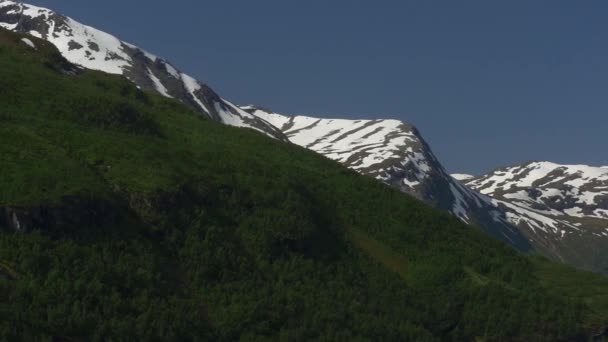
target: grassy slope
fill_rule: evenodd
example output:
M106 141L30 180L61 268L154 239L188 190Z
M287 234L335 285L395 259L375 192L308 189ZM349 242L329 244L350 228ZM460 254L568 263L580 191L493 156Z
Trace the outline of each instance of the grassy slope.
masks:
M40 232L19 235L6 230L0 232L0 337L33 339L51 336L69 339L105 339L112 336L134 339L191 339L196 336L212 339L320 339L445 340L476 339L550 340L578 337L606 323L606 307L589 300L604 297L603 279L593 278L593 292L566 297L587 274L526 258L452 217L302 148L274 141L248 130L231 128L206 120L171 100L140 92L124 79L90 71L73 77L56 71L60 60L50 45L35 39L39 51L33 51L10 32L0 32L0 206L18 213L28 229Z

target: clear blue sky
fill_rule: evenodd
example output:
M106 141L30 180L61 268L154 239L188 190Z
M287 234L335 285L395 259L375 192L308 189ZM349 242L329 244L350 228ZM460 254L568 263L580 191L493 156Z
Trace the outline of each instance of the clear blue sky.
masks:
M481 173L493 168L529 160L549 160L557 162L608 165L608 1L515 0L505 1L373 1L307 0L208 1L184 0L162 1L132 1L32 0L26 2L54 9L82 22L106 31L170 60L184 71L207 83L225 97L239 104L257 104L284 113L347 118L397 118L415 124L450 172Z

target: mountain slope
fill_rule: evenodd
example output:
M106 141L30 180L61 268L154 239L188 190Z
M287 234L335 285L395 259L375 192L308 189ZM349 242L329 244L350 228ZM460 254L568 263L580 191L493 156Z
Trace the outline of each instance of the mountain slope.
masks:
M412 195L436 207L450 212L464 221L479 226L485 231L523 251L529 251L531 247L527 239L507 221L505 214L487 197L470 190L453 179L444 169L418 131L413 125L396 120L363 120L325 119L303 116L287 116L253 106L240 107L278 127L294 143L312 150L338 162L362 174L371 176L402 191Z
M303 116L287 116L253 106L243 106L241 108L271 123L283 131L292 142L317 152L365 175L369 175L418 198L436 207L450 212L464 221L478 226L483 230L523 251L536 251L557 260L582 268L608 274L608 180L608 169L583 166L565 166L549 163L531 163L525 166L502 169L480 177L464 174L448 175L420 134L412 125L395 120L359 120L325 119Z
M563 289L551 286L552 277L569 277L568 270L542 274L550 281L537 280L544 267L458 220L404 194L298 146L283 143L248 130L236 129L208 120L179 102L137 89L122 77L86 70L73 71L48 42L0 30L0 302L0 339L13 340L368 340L372 339L430 341L453 340L584 340L608 322L606 310L594 309L585 297L567 296L570 285ZM592 276L594 286L606 283Z
M463 180L464 184L474 190L498 200L507 211L509 220L518 226L534 239L543 251L563 261L577 266L602 272L608 272L608 200L608 169L583 165L562 165L549 162L531 162L526 164L498 169L484 175Z
M80 23L70 18L47 9L10 0L0 0L0 27L27 34L47 40L56 46L64 57L71 62L86 68L125 76L140 88L157 92L164 96L174 98L217 121L233 126L251 128L278 139L286 140L284 136L271 125L241 110L219 96L208 86L181 72L169 62L131 44L122 41L111 35Z
M512 200L489 194L490 197L478 193L475 187L467 188L446 173L416 129L408 124L393 120L341 120L319 119L301 116L292 118L252 107L239 108L219 96L210 88L176 69L172 64L137 47L122 41L108 34L46 9L7 0L0 0L0 26L47 40L59 48L62 55L73 63L85 68L123 75L139 87L179 101L216 121L233 126L251 128L282 141L288 142L287 133L294 142L334 159L363 174L369 175L457 216L523 251L539 249L546 255L577 266L602 272L607 269L605 251L605 224L601 215L605 214L605 207L593 207L594 216L587 213L569 214L583 208L571 208L560 214L545 215L544 210L527 205L519 205ZM470 175L455 175L458 180L468 183ZM78 68L72 66L68 73L76 73ZM570 232L578 232L563 237Z
M486 198L471 191L454 181L443 169L413 126L393 120L365 121L358 122L325 119L324 123L332 123L319 130L322 125L315 126L314 134L323 134L322 129L335 129L316 144L312 149L331 158L340 161L364 174L378 178L435 206L453 213L467 222L479 225L486 231L524 251L530 250L529 242L506 221L503 214ZM181 72L168 62L143 50L96 29L83 25L72 19L43 8L7 0L0 0L0 26L48 40L56 46L66 59L88 69L123 75L142 89L151 90L164 96L174 98L205 114L215 120L232 126L252 128L283 141L289 141L282 131L284 123L259 111L254 115L220 98L212 89ZM290 135L300 145L313 143L305 138L305 134ZM343 133L346 139L341 146L328 146ZM348 139L359 139L362 143L351 143ZM297 124L307 124L305 118ZM363 132L368 136L357 135Z

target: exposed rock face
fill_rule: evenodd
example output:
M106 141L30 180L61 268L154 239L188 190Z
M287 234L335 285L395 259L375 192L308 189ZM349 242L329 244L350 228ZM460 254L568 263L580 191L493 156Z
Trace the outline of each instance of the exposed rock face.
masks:
M169 62L135 46L122 41L111 35L80 23L70 18L47 9L8 0L0 0L0 26L18 32L44 39L54 44L68 61L88 69L123 75L143 89L157 92L164 96L174 98L186 104L214 120L233 126L250 128L280 140L287 141L284 135L272 125L238 108L218 95L208 86L181 72Z

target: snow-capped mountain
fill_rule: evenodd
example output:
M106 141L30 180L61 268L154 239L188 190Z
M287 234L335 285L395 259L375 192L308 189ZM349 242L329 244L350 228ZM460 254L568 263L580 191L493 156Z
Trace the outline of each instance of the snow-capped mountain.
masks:
M534 163L498 170L481 177L463 174L448 175L414 125L395 120L362 120L324 119L305 116L289 116L252 106L238 107L222 98L206 85L180 71L168 61L115 37L50 10L9 0L0 0L0 27L42 38L54 44L67 60L84 68L122 75L140 87L179 100L214 120L233 126L251 128L285 142L289 141L317 152L363 174L371 176L439 208L447 211L524 251L537 249L553 257L581 267L608 271L608 167L565 166L548 163Z
M317 152L363 174L374 177L441 209L445 210L522 250L537 250L553 258L584 268L604 272L608 270L608 167L566 166L543 162L497 170L487 175L479 177L467 174L448 175L418 131L413 125L396 120L361 120L325 119L306 116L292 116L275 113L269 110L253 106L243 106L242 109L264 119L282 130L292 142Z
M416 128L410 124L396 120L365 120L325 119L306 116L291 116L279 114L263 108L252 106L244 106L240 108L278 127L294 143L317 152L363 174L376 178L402 191L410 194L432 205L450 212L469 223L475 224L490 233L522 250L529 250L531 246L527 239L515 228L510 224L505 215L489 198L465 187L446 172Z
M535 242L536 247L562 260L578 266L608 272L608 168L582 165L562 165L549 162L530 162L522 165L497 169L485 175L461 180L467 187L491 197L504 208L510 222L517 226Z
M51 10L10 0L0 0L0 27L44 39L54 44L68 61L88 69L99 70L107 73L123 75L142 89L154 91L168 97L174 98L190 106L213 119L232 126L251 128L278 139L286 140L283 134L270 124L242 110L219 96L208 86L181 72L169 62L133 45L120 40L109 34L85 25Z
M262 111L244 110L221 98L209 87L180 71L169 62L107 33L85 25L51 10L10 0L0 0L0 27L42 38L54 44L66 59L85 68L123 75L143 89L155 91L165 96L174 98L225 124L252 128L284 141L288 141L287 134L293 143L305 146L330 158L335 159L364 174L370 175L443 209L448 210L468 222L479 224L495 235L508 241L517 241L516 246L523 250L528 249L527 242L516 231L505 226L500 213L487 207L487 199L462 186L447 174L413 126L394 120L329 120L300 117L292 119Z

